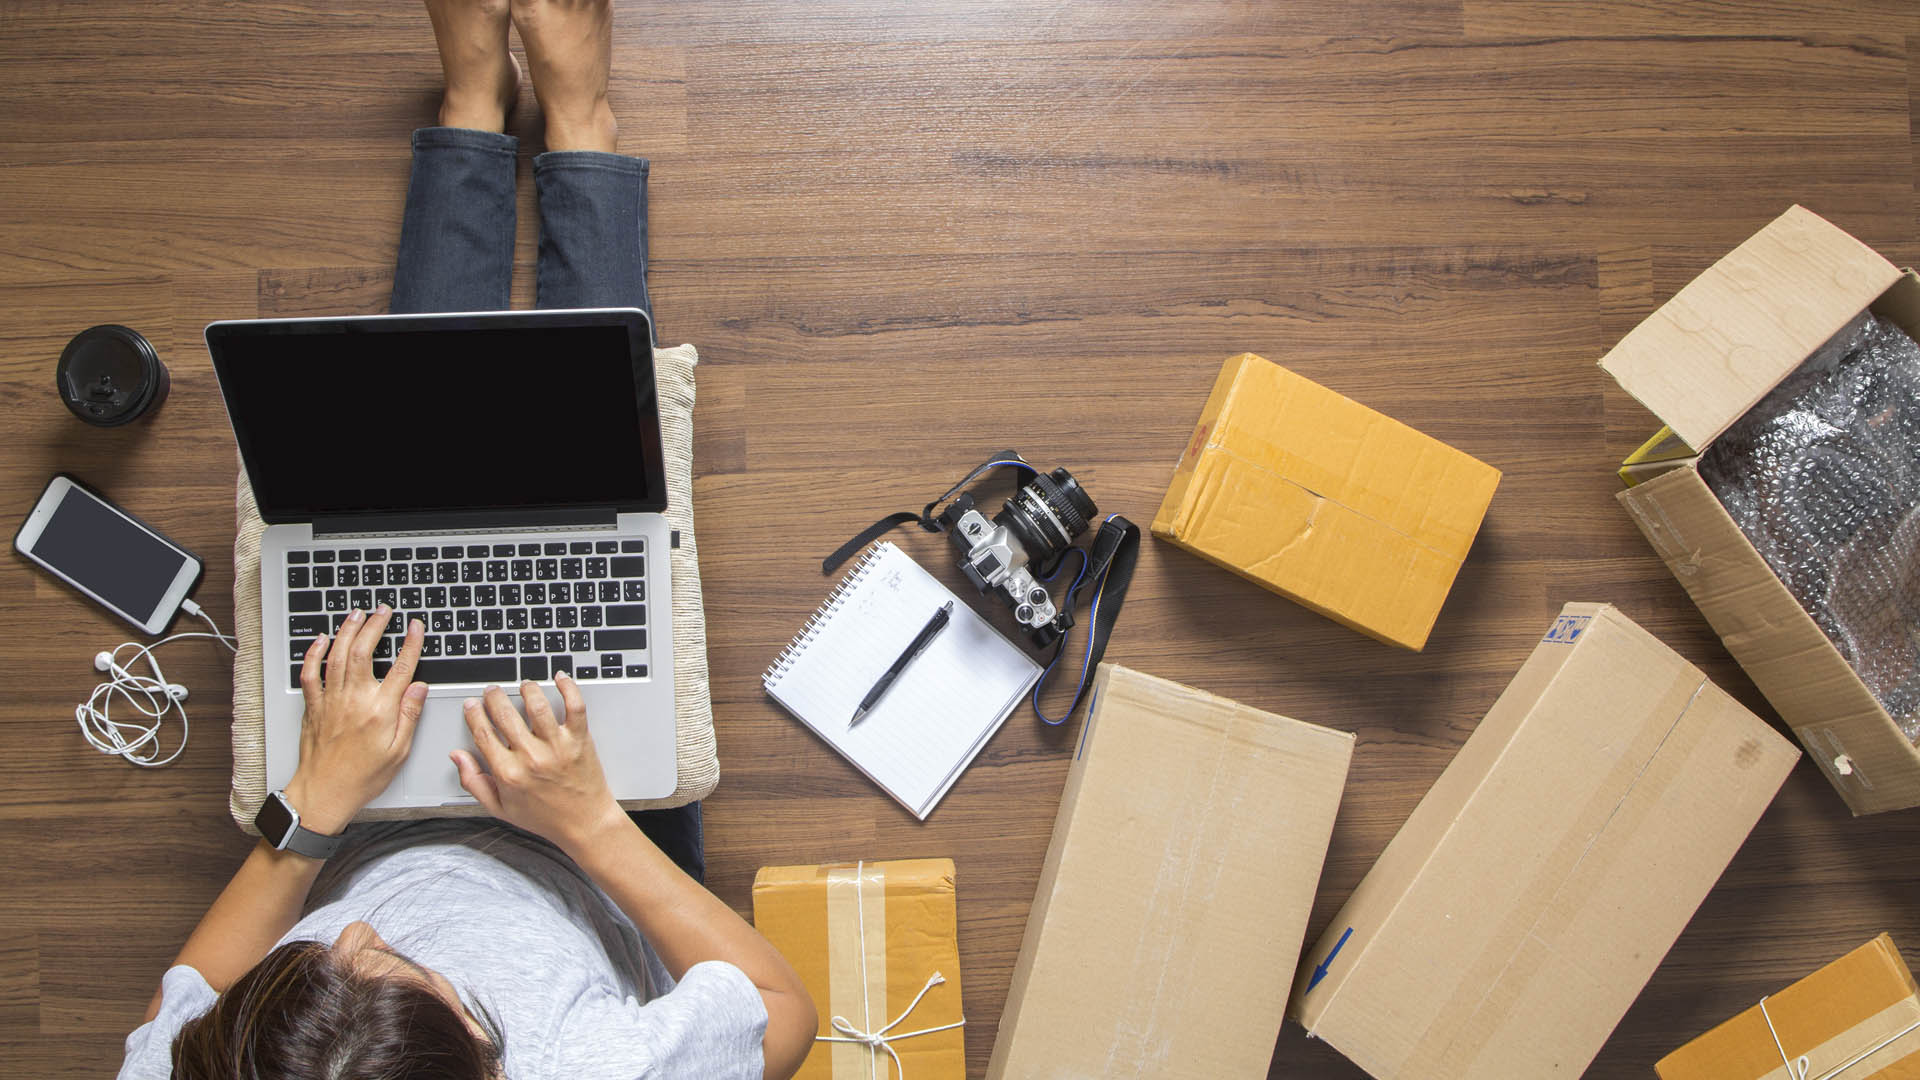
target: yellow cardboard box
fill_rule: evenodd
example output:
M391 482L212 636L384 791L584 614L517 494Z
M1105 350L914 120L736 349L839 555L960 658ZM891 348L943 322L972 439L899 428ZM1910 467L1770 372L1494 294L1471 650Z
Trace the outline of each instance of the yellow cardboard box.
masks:
M1754 1080L1783 1074L1828 1080L1912 1080L1920 1075L1920 989L1890 937L1885 933L1694 1039L1655 1064L1660 1080Z
M895 1080L909 1074L916 1080L964 1080L965 1052L956 912L955 867L949 858L828 865L764 867L756 875L753 891L755 927L784 954L808 988L820 1016L821 1032L795 1080ZM884 1042L870 1046L862 1043L861 1034L884 1035Z
M1153 534L1370 636L1414 650L1422 648L1498 485L1501 471L1252 353L1231 357L1220 372L1152 527Z

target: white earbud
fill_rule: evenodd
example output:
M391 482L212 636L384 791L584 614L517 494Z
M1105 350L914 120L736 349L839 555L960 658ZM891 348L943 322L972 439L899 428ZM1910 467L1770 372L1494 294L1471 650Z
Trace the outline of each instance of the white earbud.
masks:
M167 681L155 657L154 650L170 642L187 638L214 638L231 650L236 650L236 641L220 632L209 617L188 600L181 607L206 621L213 632L184 632L147 644L132 641L93 656L94 669L109 675L75 711L75 717L87 742L101 752L118 756L137 766L159 766L175 760L184 748L187 736L187 718L182 704L189 695L184 685ZM177 714L181 727L180 744L162 757L160 738L162 724L169 714ZM110 707L117 702L141 715L135 720L113 719ZM128 669L144 660L151 674L142 675ZM125 666L118 658L127 655Z
M93 663L95 670L103 672L111 670L114 663L112 653L105 651L101 651L95 655Z
M184 685L178 684L168 684L165 689L167 697L173 701L178 702L186 700L188 696L188 690Z

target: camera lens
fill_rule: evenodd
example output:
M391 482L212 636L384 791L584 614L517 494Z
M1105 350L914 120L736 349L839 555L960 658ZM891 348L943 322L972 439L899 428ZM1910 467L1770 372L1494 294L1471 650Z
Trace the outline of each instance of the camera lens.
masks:
M1008 501L994 520L1013 534L1026 550L1028 558L1047 567L1071 546L1073 540L1086 531L1091 517L1098 512L1094 503L1065 468L1057 468L1050 474L1037 474Z

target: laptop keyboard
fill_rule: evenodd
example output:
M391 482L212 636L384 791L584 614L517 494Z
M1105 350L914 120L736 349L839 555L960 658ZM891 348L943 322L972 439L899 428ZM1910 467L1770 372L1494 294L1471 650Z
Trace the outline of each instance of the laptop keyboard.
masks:
M643 539L311 548L286 552L287 626L291 657L290 687L299 688L301 659L315 635L336 631L351 610L370 611L385 602L394 614L374 653L374 672L384 678L400 648L409 619L421 619L427 629L415 678L429 684L510 684L527 679L544 682L563 670L580 680L648 678L647 549Z

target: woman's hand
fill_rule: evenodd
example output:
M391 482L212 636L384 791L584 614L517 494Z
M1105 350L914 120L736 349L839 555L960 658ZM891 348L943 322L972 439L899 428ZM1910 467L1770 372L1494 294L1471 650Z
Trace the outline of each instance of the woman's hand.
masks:
M400 652L385 679L374 677L371 656L393 614L384 603L369 616L355 609L331 638L321 635L309 647L302 668L301 683L305 701L299 764L285 792L307 828L337 835L363 807L387 787L408 755L428 691L425 683L411 682L426 630L420 620L410 620Z
M547 698L535 682L522 682L520 691L527 710L524 719L500 687L488 687L483 700L467 699L464 718L487 771L466 750L455 750L450 755L458 768L463 787L493 816L546 839L570 852L599 826L624 816L609 789L589 732L584 703L577 684L563 672L554 678L565 708L564 722L556 718Z

